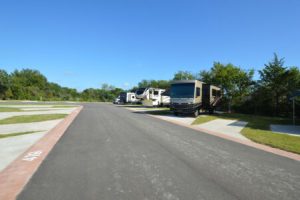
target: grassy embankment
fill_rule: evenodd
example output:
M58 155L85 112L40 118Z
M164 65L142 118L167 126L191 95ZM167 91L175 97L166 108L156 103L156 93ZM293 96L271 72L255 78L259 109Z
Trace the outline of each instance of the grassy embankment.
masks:
M29 115L15 116L7 118L0 120L0 125L7 124L25 123L39 122L44 121L59 119L63 118L67 116L67 114L44 114L40 115Z
M40 132L42 131L29 131L27 132L20 132L16 133L4 134L0 134L0 139L8 137L18 136L23 135L35 133Z
M241 133L246 137L255 142L268 145L272 147L278 148L284 150L300 154L300 137L283 134L274 133L270 129L270 125L272 124L291 125L291 119L283 118L278 118L258 116L251 115L237 114L215 114L217 115L205 116L201 116L196 119L193 123L193 125L204 123L216 119L232 119L236 120L245 121L249 123L242 129ZM300 120L297 120L297 124L300 125Z
M23 111L19 108L11 107L0 107L0 112L18 112Z
M52 109L50 108L75 108L79 106L75 105L49 105L49 107L36 107L33 105L26 107L20 107L16 106L12 107L4 107L0 106L0 112L22 112L39 111L48 111ZM36 110L23 110L23 108L25 109L32 108L36 108ZM45 106L47 106L46 104Z

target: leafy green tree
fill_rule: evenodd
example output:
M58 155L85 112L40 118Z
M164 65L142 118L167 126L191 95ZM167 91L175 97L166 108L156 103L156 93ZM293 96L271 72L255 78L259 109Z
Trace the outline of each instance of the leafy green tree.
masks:
M164 80L142 80L142 81L138 83L138 87L141 88L150 87L157 88L166 89L170 87L170 81Z
M40 98L44 96L44 91L46 88L48 82L47 81L46 77L39 72L40 71L29 69L24 69L20 70L15 70L11 75L11 87L14 99L27 99L40 100Z
M110 85L106 83L104 83L103 85L102 83L101 89L103 90L110 91L115 89L116 88L112 85Z
M273 108L273 114L277 116L284 110L289 103L288 96L299 86L300 78L299 80L300 74L298 67L293 67L289 68L284 66L284 58L278 58L277 54L274 54L274 58L269 63L265 65L264 69L260 70L259 72L261 80L259 82L259 86L264 89L260 89L268 92L270 96L266 96L263 98L267 98L269 102L268 104Z
M178 71L178 72L174 74L173 80L193 80L197 79L197 76L188 71Z
M6 97L6 95L5 95L7 91L9 88L9 80L10 78L8 73L4 70L1 70L0 68L0 97L1 99L5 99Z
M250 92L251 86L253 83L252 79L254 74L254 70L247 71L243 70L239 67L235 66L232 64L223 64L219 62L215 62L213 66L210 71L200 71L200 77L204 82L218 86L220 86L223 90L224 95L228 102L228 111L231 112L231 107L233 103L236 104L240 103Z

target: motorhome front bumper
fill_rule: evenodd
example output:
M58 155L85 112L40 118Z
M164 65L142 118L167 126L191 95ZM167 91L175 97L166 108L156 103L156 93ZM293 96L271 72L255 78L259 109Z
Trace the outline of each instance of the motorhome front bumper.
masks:
M174 112L183 113L192 113L197 109L198 109L200 105L198 104L183 104L171 103L170 106L170 110Z

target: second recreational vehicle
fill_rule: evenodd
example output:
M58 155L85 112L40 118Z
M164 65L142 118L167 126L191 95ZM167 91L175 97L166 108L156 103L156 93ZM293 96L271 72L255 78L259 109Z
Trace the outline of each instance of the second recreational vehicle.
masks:
M120 92L120 96L119 99L120 97L120 102L123 103L138 103L140 100L136 98L136 97L135 93L131 92L122 92L121 94Z
M171 90L170 97L171 95L170 110L176 115L181 114L179 113L186 114L192 113L196 116L198 116L200 111L207 111L210 113L212 113L216 107L217 103L221 100L221 88L208 84L198 80L181 80L179 81L173 81L171 84Z
M170 97L167 90L163 89L155 88L139 88L135 93L137 98L142 100L142 104L145 106L168 106L170 103Z

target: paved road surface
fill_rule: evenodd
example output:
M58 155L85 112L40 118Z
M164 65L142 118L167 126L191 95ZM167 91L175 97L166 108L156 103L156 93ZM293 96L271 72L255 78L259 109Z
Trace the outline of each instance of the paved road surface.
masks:
M270 199L300 199L300 163L292 160L206 134L172 124L143 114L135 113L113 105L103 104L85 104L84 108L49 155L21 194L18 199L39 200L83 200L87 199L108 200L176 200L180 199L185 200L211 199L215 200L226 199L261 199L265 200Z

